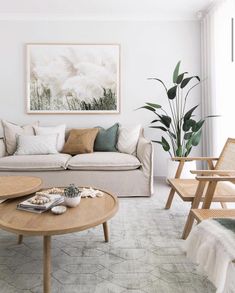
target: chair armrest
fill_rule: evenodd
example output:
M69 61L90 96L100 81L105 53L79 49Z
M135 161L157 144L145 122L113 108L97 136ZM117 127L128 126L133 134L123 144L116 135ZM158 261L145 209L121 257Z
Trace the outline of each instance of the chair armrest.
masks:
M173 157L172 160L177 161L194 161L192 160L200 161L217 160L220 158L214 157Z
M152 142L147 140L143 135L141 135L138 142L137 147L137 157L141 163L141 167L140 167L143 172L144 175L149 181L150 186L151 194L153 193L153 155L154 151L153 147Z
M0 138L0 157L3 157L7 155L5 145L3 138Z
M200 176L204 176L208 175L206 176L215 175L226 176L230 176L235 175L235 170L193 170L189 171L193 174L196 174Z
M199 181L206 181L210 182L208 181L212 182L212 181L216 182L225 181L229 181L235 183L235 176L196 176L196 179Z

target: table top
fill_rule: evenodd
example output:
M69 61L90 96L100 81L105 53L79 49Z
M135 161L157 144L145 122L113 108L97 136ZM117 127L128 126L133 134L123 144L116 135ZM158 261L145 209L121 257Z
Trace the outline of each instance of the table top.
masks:
M118 211L118 201L117 197L105 191L103 197L87 198L82 198L80 204L74 208L67 208L67 211L61 215L55 215L50 210L40 214L19 210L16 209L16 205L24 199L10 199L0 205L0 228L7 231L24 235L58 235L81 231L102 224L111 218Z
M24 176L12 176L8 175L10 176L0 176L0 200L10 198L14 198L19 197L33 193L39 190L42 184L42 180L38 177Z

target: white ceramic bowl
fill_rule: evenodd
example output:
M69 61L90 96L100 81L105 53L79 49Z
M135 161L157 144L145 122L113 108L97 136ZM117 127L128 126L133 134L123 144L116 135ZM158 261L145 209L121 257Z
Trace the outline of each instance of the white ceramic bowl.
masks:
M57 206L56 206L51 209L52 213L57 214L55 215L59 215L65 213L67 209L65 206L59 205Z

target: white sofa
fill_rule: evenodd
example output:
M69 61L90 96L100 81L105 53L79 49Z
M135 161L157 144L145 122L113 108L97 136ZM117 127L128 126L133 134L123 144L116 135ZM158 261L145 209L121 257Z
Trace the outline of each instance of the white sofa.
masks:
M80 154L72 157L71 155L62 153L51 155L26 155L8 156L5 149L4 138L0 138L0 176L9 175L27 175L40 177L43 181L43 187L64 186L73 183L79 186L91 186L112 192L118 196L150 196L153 192L153 148L152 143L146 140L141 133L138 143L136 156L117 152L97 152L86 154Z

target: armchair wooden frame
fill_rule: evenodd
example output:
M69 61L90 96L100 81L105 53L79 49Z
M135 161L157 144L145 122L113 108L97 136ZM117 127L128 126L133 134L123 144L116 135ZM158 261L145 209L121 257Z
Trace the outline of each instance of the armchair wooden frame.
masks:
M176 157L172 158L172 160L180 162L179 163L175 176L175 179L179 179L181 175L185 162L190 161L206 161L209 169L212 170L214 170L215 166L214 165L214 161L218 160L220 158L210 157L189 157L191 158L185 157ZM169 194L167 202L165 206L165 209L169 209L171 206L176 190L172 185L171 182L171 178L168 183L172 186ZM184 180L186 179L181 179Z
M226 202L235 202L235 190L232 183L235 183L235 139L229 138L224 147L219 158L211 157L202 157L186 158L176 157L172 159L180 162L179 163L175 178L168 180L171 188L165 208L170 209L175 193L179 195L183 201L191 202L191 209L198 209L201 202L203 202L202 209L209 209L212 202L220 202L222 207L227 209ZM183 168L185 162L193 160L202 161L206 161L208 165L208 170L200 170L190 171L194 174L197 175L195 179L186 179L180 178ZM190 212L181 238L186 239L192 227L194 219ZM226 181L231 184L229 185Z

